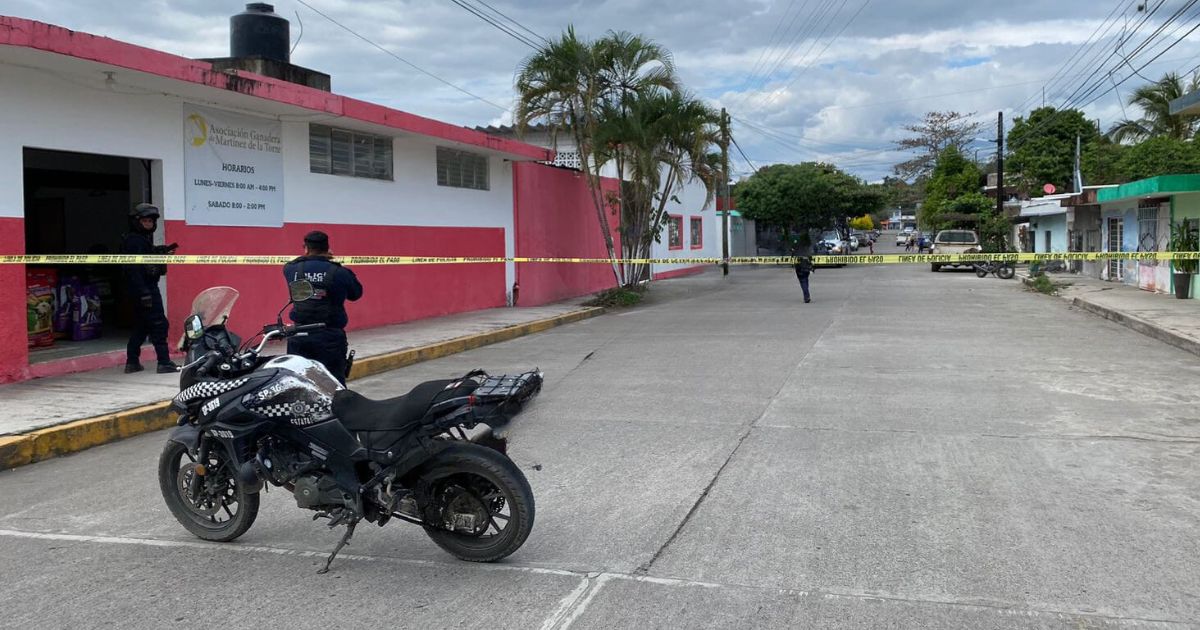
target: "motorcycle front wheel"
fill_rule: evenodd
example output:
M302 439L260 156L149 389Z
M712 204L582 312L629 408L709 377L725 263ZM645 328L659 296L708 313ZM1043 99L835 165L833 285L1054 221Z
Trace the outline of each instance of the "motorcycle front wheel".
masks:
M208 541L227 542L236 539L248 530L256 518L259 507L259 494L247 492L243 483L238 479L222 447L214 448L203 465L203 475L197 475L200 465L184 445L173 441L168 441L159 459L159 479L161 492L168 507L176 519L193 535Z
M523 545L533 526L535 509L532 491L523 473L508 457L494 450L474 444L461 444L442 451L423 467L418 476L418 483L424 489L422 511L426 516L425 531L435 544L459 559L474 562L494 562L514 553Z

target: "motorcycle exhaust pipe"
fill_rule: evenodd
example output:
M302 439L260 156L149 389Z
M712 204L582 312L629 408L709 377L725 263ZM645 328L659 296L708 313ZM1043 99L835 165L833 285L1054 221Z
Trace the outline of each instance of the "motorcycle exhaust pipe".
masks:
M462 429L468 441L490 448L504 454L507 452L507 440L506 438L496 434L495 430L489 425L481 423L470 429Z

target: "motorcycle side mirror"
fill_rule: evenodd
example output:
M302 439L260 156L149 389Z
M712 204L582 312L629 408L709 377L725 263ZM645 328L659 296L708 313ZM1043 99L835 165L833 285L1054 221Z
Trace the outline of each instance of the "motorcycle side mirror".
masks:
M314 289L311 283L307 280L297 280L289 283L289 288L290 298L292 302L302 302L312 298L314 294Z
M194 341L198 339L203 335L204 329L203 321L198 314L192 314L183 323L185 335L188 339Z

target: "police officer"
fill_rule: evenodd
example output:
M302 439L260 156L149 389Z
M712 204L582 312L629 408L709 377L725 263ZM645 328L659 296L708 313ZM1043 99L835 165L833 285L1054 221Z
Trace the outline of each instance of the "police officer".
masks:
M802 289L805 304L811 302L809 283L809 277L814 267L812 262L811 253L813 249L810 244L811 240L807 234L802 234L796 241L793 248L793 255L795 259L794 269Z
M124 371L128 373L140 372L144 369L140 362L141 347L148 337L153 345L157 356L157 373L166 373L178 371L179 367L170 359L167 338L169 324L164 311L163 299L158 286L159 280L166 272L165 266L155 265L126 265L124 270L130 294L134 301L135 326L127 345L127 359ZM160 213L155 205L140 202L129 214L131 231L124 236L121 248L121 254L146 255L167 252L167 248L155 247L153 239Z
M340 382L345 383L348 345L345 330L348 320L344 305L345 300L355 301L361 298L364 290L354 273L331 260L328 235L320 231L311 231L304 238L305 255L286 264L283 270L286 282L308 280L315 290L312 298L295 304L290 316L297 325L324 323L327 327L289 338L287 352L321 362Z

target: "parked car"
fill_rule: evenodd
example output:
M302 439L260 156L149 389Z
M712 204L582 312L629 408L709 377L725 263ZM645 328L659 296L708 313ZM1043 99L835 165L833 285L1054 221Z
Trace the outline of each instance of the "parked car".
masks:
M821 232L819 239L813 244L813 253L816 255L827 255L834 256L845 255L849 253L849 245L848 241L844 240L841 235L837 230L830 229ZM841 267L845 265L816 265L822 267Z
M979 238L976 232L970 230L953 229L939 231L934 239L930 253L939 254L964 254L977 253L981 251ZM975 263L931 263L931 270L936 273L944 266L966 267L973 268Z
M907 242L910 232L901 232L897 233L896 242L896 246L904 246Z

